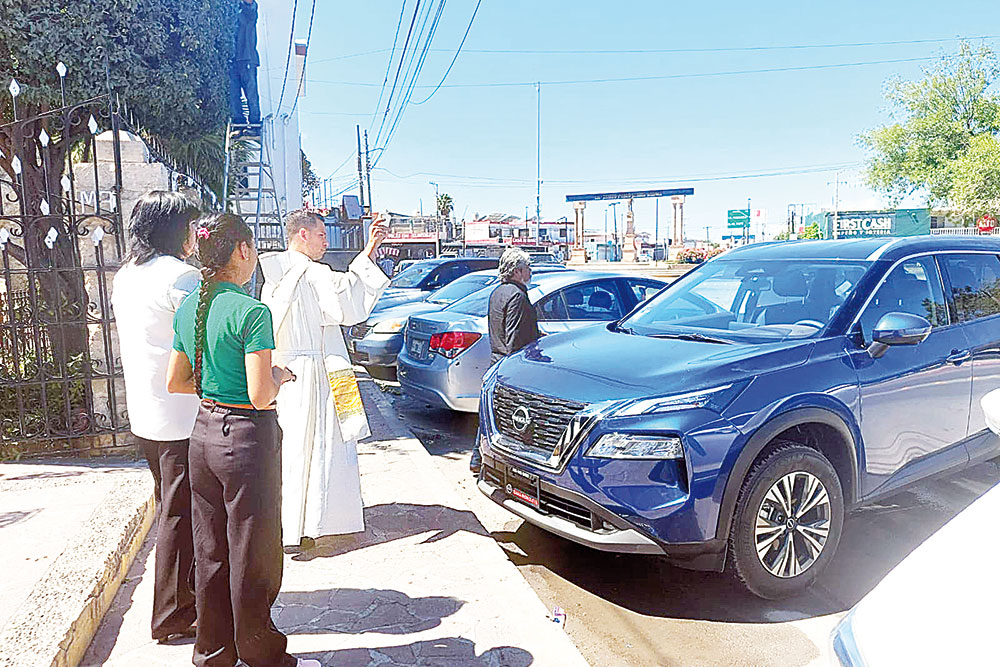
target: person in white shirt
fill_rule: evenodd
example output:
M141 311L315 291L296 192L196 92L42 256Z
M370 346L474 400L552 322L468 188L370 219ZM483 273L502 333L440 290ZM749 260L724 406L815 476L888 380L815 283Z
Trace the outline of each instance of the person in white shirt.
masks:
M174 338L173 316L182 299L198 287L201 272L183 261L195 249L194 224L200 213L196 204L177 192L155 191L144 194L133 208L128 227L129 254L113 280L112 304L117 327L126 388L126 401L132 434L143 449L156 482L159 517L156 536L154 601L151 626L153 638L162 643L192 635L196 616L193 586L194 556L191 516L191 494L188 473L188 441L199 409L198 397L167 393L167 366Z

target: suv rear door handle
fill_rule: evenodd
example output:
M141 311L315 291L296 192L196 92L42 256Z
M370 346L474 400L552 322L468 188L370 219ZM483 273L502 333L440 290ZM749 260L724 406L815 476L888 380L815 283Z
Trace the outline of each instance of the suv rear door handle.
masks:
M971 350L955 350L946 358L946 362L956 365L959 365L964 362L969 360L972 356Z

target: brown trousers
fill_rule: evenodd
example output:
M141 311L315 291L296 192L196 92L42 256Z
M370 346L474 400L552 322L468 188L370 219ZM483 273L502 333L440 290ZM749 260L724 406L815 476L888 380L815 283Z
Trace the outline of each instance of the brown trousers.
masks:
M192 532L190 480L188 470L188 440L172 441L153 441L135 436L137 443L142 447L155 480L159 515L156 530L155 576L153 609L151 626L152 638L157 639L186 630L196 619L194 588L194 550Z
M273 625L270 612L281 585L283 562L281 535L281 432L274 412L203 406L198 415L189 448L196 571L196 596L198 624L193 663L199 667L233 667L239 658L250 667L295 667L296 659L286 653L287 638Z

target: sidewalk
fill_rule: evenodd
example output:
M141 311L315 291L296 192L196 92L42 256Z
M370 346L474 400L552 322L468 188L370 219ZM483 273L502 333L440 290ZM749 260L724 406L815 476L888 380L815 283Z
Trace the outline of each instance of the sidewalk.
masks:
M5 573L0 579L0 665L21 667L76 664L87 647L99 621L139 546L152 517L151 497L154 485L145 463L106 459L39 461L0 464L0 572Z
M321 539L314 550L298 556L286 556L283 587L273 612L277 625L289 635L289 651L299 656L319 659L325 666L410 665L525 667L529 665L569 667L586 664L566 634L549 619L539 598L438 470L427 451L394 423L395 416L380 411L370 392L377 391L369 381L362 384L374 436L358 447L365 501L366 532L359 536ZM152 592L152 538L148 539L81 664L148 667L191 664L192 642L171 646L159 646L148 637Z

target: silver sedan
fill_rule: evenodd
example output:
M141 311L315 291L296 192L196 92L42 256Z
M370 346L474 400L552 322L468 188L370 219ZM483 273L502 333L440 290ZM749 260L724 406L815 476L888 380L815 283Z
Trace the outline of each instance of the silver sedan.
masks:
M410 316L405 328L404 343L397 360L398 378L404 392L432 404L464 412L477 412L482 378L490 363L490 348L487 317L492 285L466 297L438 312ZM664 281L632 275L567 270L534 276L528 290L529 299L536 309L542 334L552 334L602 322L617 320L665 286Z

